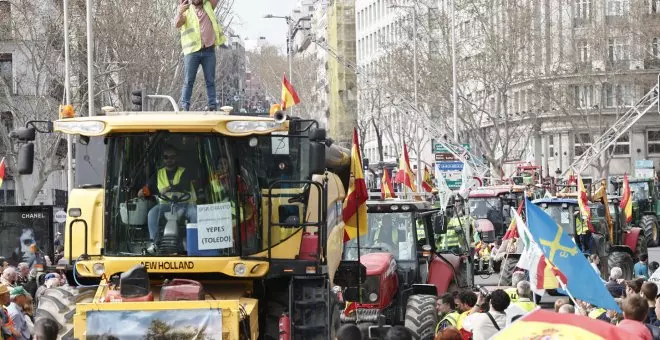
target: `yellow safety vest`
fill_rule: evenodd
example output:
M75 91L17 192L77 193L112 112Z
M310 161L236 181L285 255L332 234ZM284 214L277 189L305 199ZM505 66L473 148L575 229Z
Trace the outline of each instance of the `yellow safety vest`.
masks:
M182 167L178 167L175 173L174 177L171 182L171 185L167 175L167 169L163 168L159 169L157 175L157 186L159 193L163 194L163 191L166 187L179 184L181 177L186 169ZM187 203L196 203L195 191L193 186L191 182L190 193L190 198ZM167 203L167 202L159 198L159 203Z
M606 312L606 310L602 308L598 308L593 310L588 314L589 318L596 319L597 319Z
M202 49L202 43L199 19L196 13L195 6L190 6L186 12L186 21L180 28L180 36L183 53L185 55L198 51ZM211 22L216 36L215 45L218 46L225 44L226 39L216 17L210 1L204 0L203 7Z
M416 221L417 233L417 240L427 237L425 235L425 231L424 224L422 220L418 220Z
M464 312L459 315L456 325L456 327L458 330L462 329L463 321L464 323L465 318L471 314L471 310Z
M509 295L511 303L513 303L517 302L519 298L518 294L517 289L516 287L509 287L511 288L507 288L503 291Z
M214 202L218 202L220 201L227 200L228 198L228 194L226 189L224 185L217 179L215 178L210 181L212 191L215 196Z
M523 302L523 298L520 298L515 302L513 303L520 307L527 312L530 312L536 309L537 305L532 301L526 298L525 297L524 299L528 301L524 301Z
M576 233L577 235L581 235L586 234L587 228L585 224L582 220L582 219L579 218L575 220L575 227Z
M444 321L447 321L451 327L456 327L458 321L460 317L459 313L455 311L453 311L448 313L440 320L436 326L435 332L436 334L440 332L441 328L440 329L441 323L442 325Z

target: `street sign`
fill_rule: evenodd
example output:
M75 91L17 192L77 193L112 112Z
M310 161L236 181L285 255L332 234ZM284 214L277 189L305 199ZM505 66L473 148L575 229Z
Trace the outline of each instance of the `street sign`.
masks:
M438 162L438 168L442 171L462 171L463 167L463 163L459 161L440 161L442 162Z
M438 161L456 161L457 159L453 154L449 153L436 153L435 156L435 160Z
M636 160L635 163L635 168L638 169L653 169L653 161L651 160Z
M456 190L460 189L462 182L461 180L446 180L447 185L450 189L455 190Z
M433 142L433 152L436 153L449 153L449 150L439 143L436 143L434 139ZM470 144L466 143L465 143L461 145L470 152L471 149Z
M61 210L59 211L58 211L54 214L54 218L55 222L60 223L65 223L67 215L65 211Z
M652 169L648 169L636 168L635 171L635 177L637 178L641 178L645 179L654 178L654 170Z

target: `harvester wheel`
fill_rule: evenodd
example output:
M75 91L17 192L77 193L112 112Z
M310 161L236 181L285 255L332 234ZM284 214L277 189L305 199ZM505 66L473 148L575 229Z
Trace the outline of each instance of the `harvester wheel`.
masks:
M629 253L621 251L615 251L609 254L608 261L608 274L613 267L618 267L622 269L624 279L628 280L632 279L633 275L633 267L634 263L632 257Z
M500 276L501 274L500 284L504 286L512 286L512 276L515 269L519 260L518 256L509 256L502 260L502 264L500 268Z
M658 228L658 224L657 217L653 215L643 215L640 222L640 227L641 227L647 240L647 245L650 247L654 247L660 245L660 234Z
M437 312L435 308L436 301L436 297L431 295L411 295L407 302L404 326L410 330L415 340L432 340L434 337L434 332L437 321Z
M87 303L93 300L96 290L90 287L84 288L59 287L47 289L39 299L39 304L35 313L35 322L42 318L48 318L53 320L60 325L60 330L57 339L73 339L73 317L75 313L77 303Z

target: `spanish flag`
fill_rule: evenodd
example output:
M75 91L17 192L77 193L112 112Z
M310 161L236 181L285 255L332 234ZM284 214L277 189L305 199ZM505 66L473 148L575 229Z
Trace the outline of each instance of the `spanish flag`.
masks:
M351 153L351 166L352 180L349 186L348 193L345 199L342 215L344 223L344 242L357 237L357 236L366 234L368 229L367 222L367 209L366 202L368 198L368 193L362 169L362 160L360 152L357 129L354 128L353 135L353 143Z
M406 143L403 146L403 155L400 159L399 169L395 179L396 183L403 183L404 185L412 190L412 192L416 192L415 176L410 167L408 152Z
M432 192L433 189L433 185L430 172L427 166L425 166L423 176L422 188L423 188L425 192Z
M503 240L511 239L520 237L517 226L516 219L512 219L509 226L502 239ZM521 215L524 205L524 201L525 200L521 201L517 209L517 215Z
M581 177L578 173L577 179L578 189L578 203L581 215L583 219L587 223L588 227L591 232L596 232L591 222L591 214L589 204L589 199L584 185Z
M624 213L626 217L626 223L630 223L632 220L632 206L631 191L627 174L624 174L622 199L620 203L620 208L622 208Z
M5 176L6 178L6 161L4 157L0 161L0 187L1 189Z
M385 199L388 198L393 198L397 197L395 196L391 178L388 171L384 168L383 178L382 176L381 183L381 198Z
M284 73L282 82L281 105L281 109L284 110L288 109L290 107L297 105L300 101L300 100L295 90L292 85L287 79Z

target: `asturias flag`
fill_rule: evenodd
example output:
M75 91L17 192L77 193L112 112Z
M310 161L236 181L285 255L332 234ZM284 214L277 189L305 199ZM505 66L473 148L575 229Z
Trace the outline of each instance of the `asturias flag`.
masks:
M631 191L627 174L624 174L623 185L623 190L622 199L620 203L620 208L622 208L624 213L626 217L626 223L630 223L632 220L632 202Z
M381 183L381 196L383 199L388 198L395 198L395 196L391 178L388 171L384 168L383 178L382 176Z
M299 103L300 100L295 90L292 85L287 79L284 73L282 82L281 105L281 110L285 110Z
M342 215L345 226L344 229L344 242L345 242L358 236L366 234L368 229L367 222L367 209L366 202L368 198L368 193L362 169L362 160L360 152L357 129L353 130L353 141L351 153L351 173L353 177L348 189L348 193L344 201L344 205Z
M540 208L525 199L527 227L534 240L540 247L546 259L560 271L565 277L561 277L572 296L596 306L621 313L621 311L599 276L593 269L575 243L572 237L565 233L561 227L548 215Z
M6 161L4 157L0 161L0 187L1 189L5 176L6 178Z

